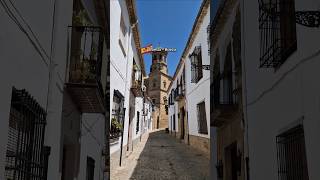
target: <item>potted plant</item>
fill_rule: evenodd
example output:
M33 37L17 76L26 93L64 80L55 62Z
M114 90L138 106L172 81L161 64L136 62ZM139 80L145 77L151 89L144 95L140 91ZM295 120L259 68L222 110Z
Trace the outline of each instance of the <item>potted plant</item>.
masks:
M111 121L111 133L116 136L120 135L119 134L122 130L122 125L116 118L112 118Z
M88 21L87 16L88 16L85 10L80 10L78 13L74 12L73 13L73 24L76 26L88 26L93 25Z

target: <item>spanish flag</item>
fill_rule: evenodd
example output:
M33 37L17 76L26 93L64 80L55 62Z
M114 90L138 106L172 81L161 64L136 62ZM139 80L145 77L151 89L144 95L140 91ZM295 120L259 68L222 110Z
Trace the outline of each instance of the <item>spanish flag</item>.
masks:
M150 44L145 47L141 48L141 54L149 53L152 52L153 48L152 49L152 44Z

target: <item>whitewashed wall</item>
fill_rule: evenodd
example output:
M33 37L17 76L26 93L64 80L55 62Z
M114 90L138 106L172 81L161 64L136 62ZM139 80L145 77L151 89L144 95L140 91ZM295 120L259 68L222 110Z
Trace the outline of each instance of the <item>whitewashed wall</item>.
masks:
M243 107L247 110L246 119L248 125L249 141L250 175L251 179L277 179L278 173L277 161L276 136L280 133L282 129L291 127L301 119L304 126L305 137L309 175L309 179L320 179L320 173L319 168L320 162L319 131L320 123L319 119L320 115L320 86L319 82L320 72L319 50L320 32L318 28L308 28L297 24L297 51L293 53L277 71L273 69L259 69L260 45L259 40L258 1L249 2L241 0L242 24L243 29L242 36L242 57L244 73L244 82L246 83L247 101L248 106ZM320 7L320 2L311 0L304 1L295 1L296 10L318 10Z
M68 2L57 0L55 18L56 28L53 30L55 37L53 42L51 40L54 1L37 1L34 0L30 1L13 1L16 7L28 23L39 40L47 54L50 56L51 42L53 43L53 49L52 56L56 64L54 67L52 81L50 84L50 96L55 97L55 101L49 98L49 102L45 141L45 145L51 146L51 152L49 159L48 179L59 179L60 138L61 124L62 93L65 67L63 63L66 59L66 49L67 25L71 23L72 7L72 2ZM41 59L28 39L18 28L8 16L2 7L0 9L0 21L3 28L0 33L0 57L2 64L0 67L0 80L1 84L0 103L0 117L2 120L0 123L1 130L0 137L0 162L5 162L5 157L8 134L8 124L12 85L19 89L26 89L38 102L44 108L46 108L47 100L49 69ZM0 163L0 179L4 179L4 163ZM39 8L35 8L34 4L37 4ZM45 62L49 63L48 58Z
M125 117L124 129L123 146L125 146L128 142L129 113L129 99L131 83L131 78L133 63L133 57L139 67L140 65L140 60L134 43L132 31L128 29L130 28L129 17L125 1L119 0L115 0L110 2L110 105L110 112L112 112L113 96L114 90L119 90L123 94L125 99L124 104L124 108L126 108ZM124 19L125 24L127 28L127 43L125 44L125 48L127 51L125 56L122 51L119 42L120 24L121 12ZM135 115L136 111L140 111L141 116L140 119L142 119L142 111L143 103L142 98L137 98L134 101L136 105L135 109ZM120 150L120 143L110 146L110 152L111 154L119 150ZM135 131L136 121L136 114L132 122L133 124L133 139L137 138Z
M45 110L48 99L48 109L46 131L44 144L51 147L48 166L48 180L55 180L60 178L62 152L61 131L62 130L61 123L63 91L65 76L65 70L67 58L67 50L68 34L68 26L72 24L72 12L73 2L60 0L50 1L46 0L42 1L23 1L19 0L13 2L30 26L42 45L48 56L52 56L51 81L49 82L49 67L45 64L28 39L9 18L2 7L0 9L0 21L3 29L0 33L0 58L3 65L0 66L0 80L1 84L0 103L0 117L3 121L0 122L1 131L0 136L0 162L5 162L5 156L8 134L8 124L12 85L19 89L26 89L37 101ZM0 179L4 179L4 163L0 163ZM92 139L83 140L83 146L92 143ZM103 171L100 167L96 169L95 178ZM92 6L86 7L90 12L95 12ZM101 135L101 131L94 131L95 136ZM96 19L94 13L89 16ZM85 172L85 169L81 169L80 173ZM102 156L99 153L100 157L96 157L96 161ZM37 4L39 8L35 8L34 4ZM50 88L48 97L48 83ZM46 63L49 64L49 59L47 58ZM81 167L85 163L81 161ZM51 51L51 42L52 44L52 54ZM102 115L95 114L98 117ZM55 5L55 13L53 10Z
M203 70L203 76L201 80L197 83L191 83L191 67L190 60L188 57L185 59L186 77L186 92L187 108L188 116L189 134L209 138L210 136L210 71L206 70ZM196 46L201 45L202 57L202 65L210 65L210 58L208 53L207 32L207 28L209 24L210 20L210 13L207 13L204 18L198 33L197 33L194 41L187 55L191 54ZM197 104L205 100L208 135L200 134L198 133L197 108ZM210 12L209 8L207 12Z
M104 137L105 123L105 117L101 114L84 114L82 115L81 126L81 139L80 144L81 142L80 166L80 170L78 176L78 180L86 180L87 157L91 157L95 160L95 164L94 179L97 180L101 180L103 177L103 173L105 161L102 155L104 146L104 142L105 136Z

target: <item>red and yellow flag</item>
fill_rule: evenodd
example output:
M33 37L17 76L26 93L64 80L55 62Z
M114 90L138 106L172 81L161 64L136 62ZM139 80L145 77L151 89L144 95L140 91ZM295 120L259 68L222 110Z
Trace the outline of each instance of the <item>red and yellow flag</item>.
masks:
M145 47L141 48L141 54L149 53L152 52L153 48L152 49L152 44L150 44Z

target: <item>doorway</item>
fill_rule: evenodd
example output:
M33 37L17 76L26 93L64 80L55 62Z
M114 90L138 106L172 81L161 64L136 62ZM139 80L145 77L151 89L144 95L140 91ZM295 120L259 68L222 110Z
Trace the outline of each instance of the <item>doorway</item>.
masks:
M226 180L236 180L238 179L237 168L237 163L238 165L237 158L237 142L233 143L227 147L225 149L225 170L226 168L225 174Z
M180 126L181 132L180 139L184 139L185 135L185 120L184 122L185 118L185 111L183 106L180 111L181 111L181 115L180 118L181 116L180 120L181 128Z
M160 122L159 121L159 115L157 118L157 129L159 129Z

